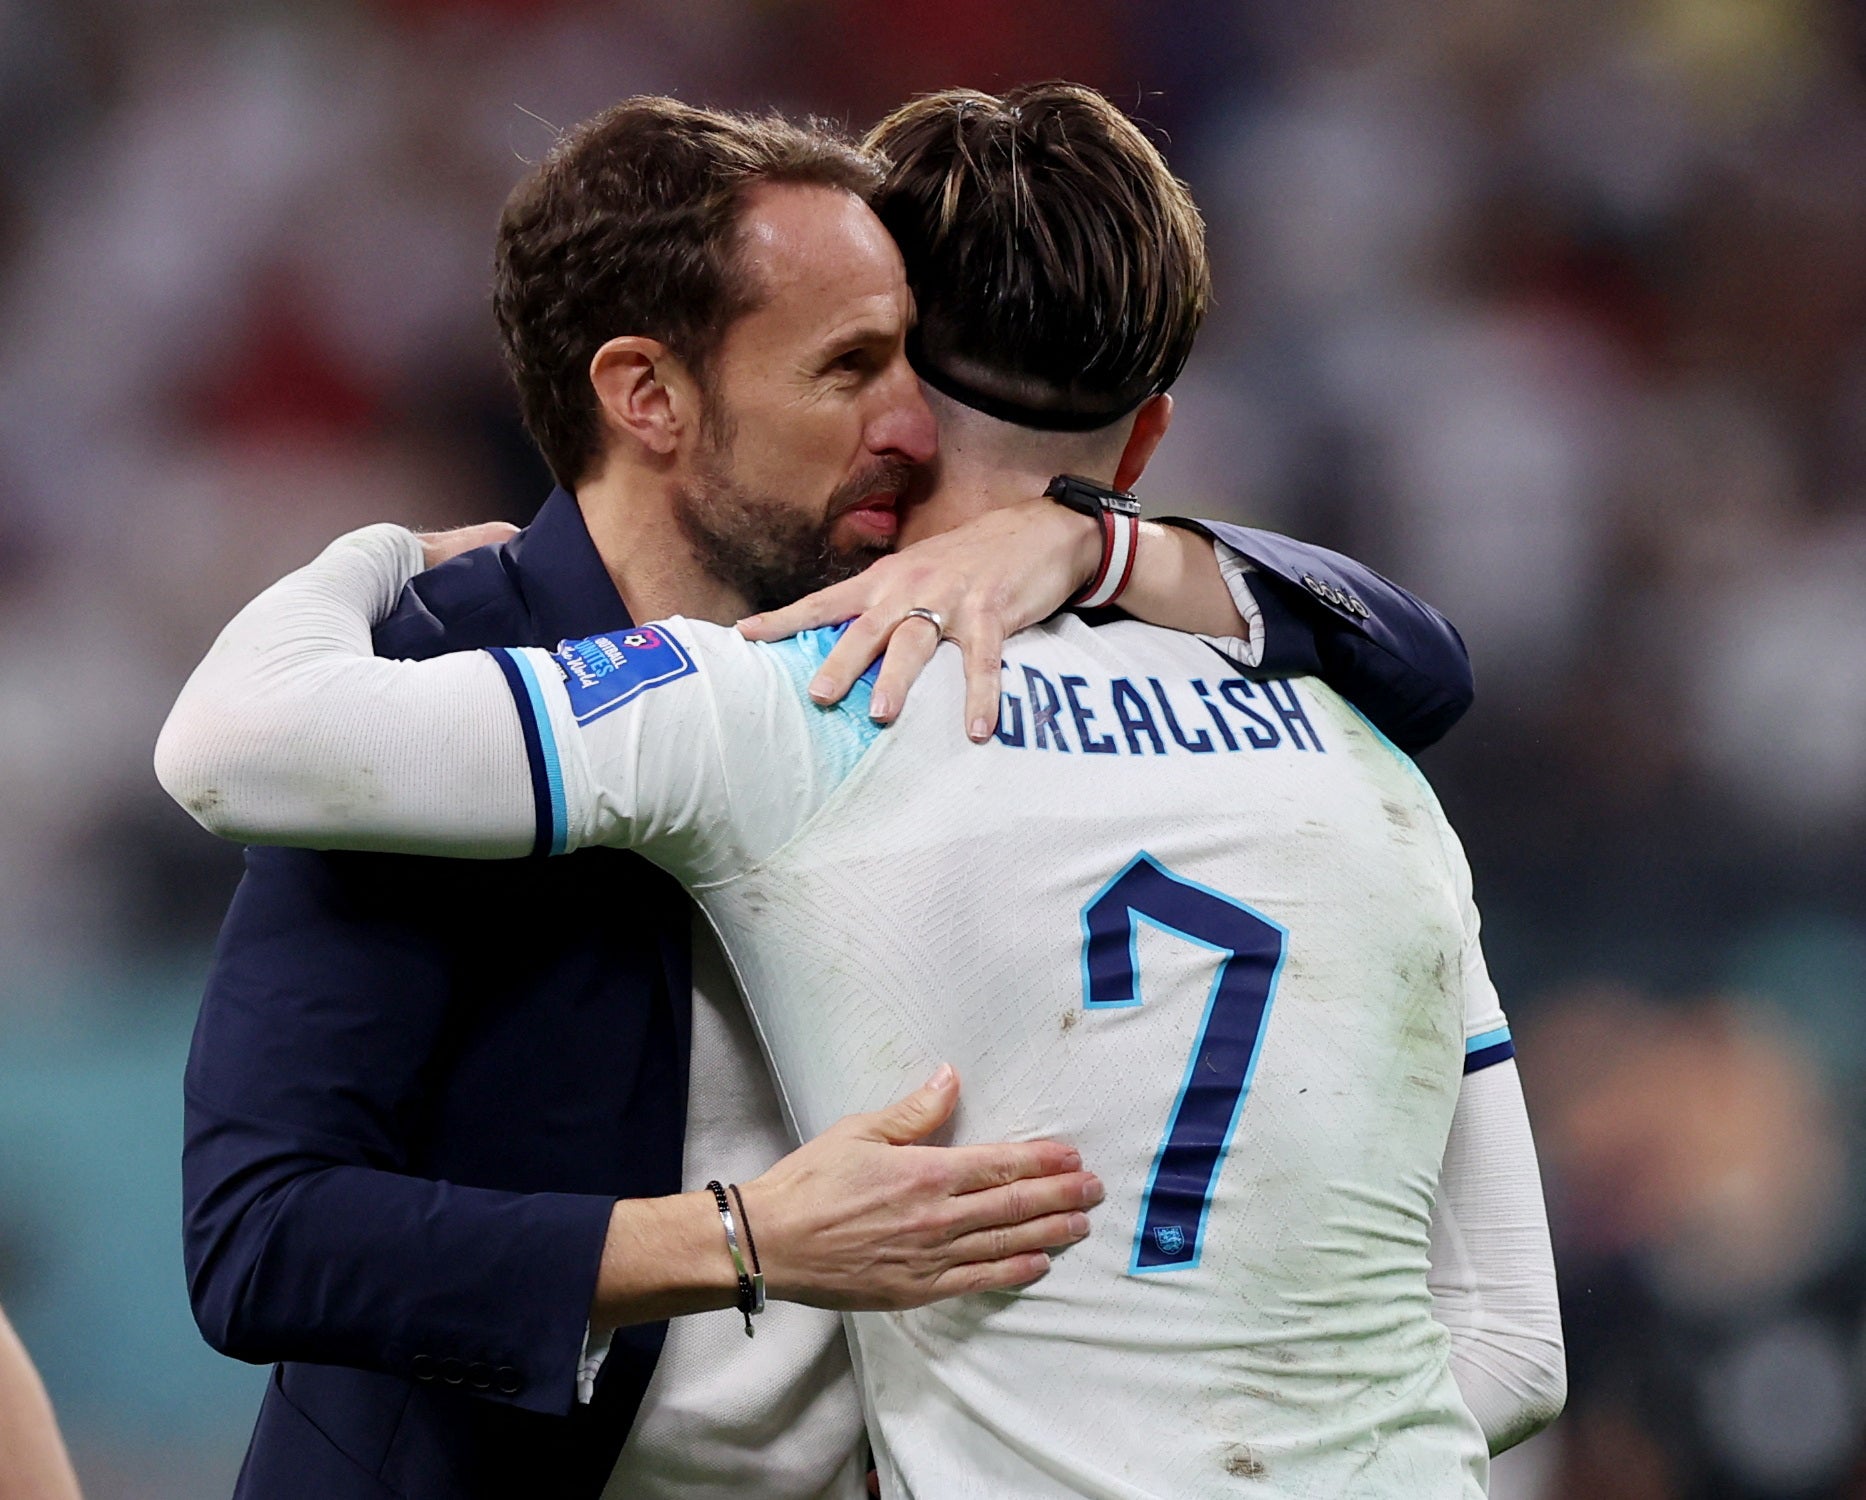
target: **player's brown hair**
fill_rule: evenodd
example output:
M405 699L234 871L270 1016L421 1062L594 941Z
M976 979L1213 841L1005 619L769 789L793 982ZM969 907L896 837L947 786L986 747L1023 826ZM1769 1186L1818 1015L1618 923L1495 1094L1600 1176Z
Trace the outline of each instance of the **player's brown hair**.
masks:
M841 188L867 201L880 183L880 167L867 153L819 122L797 124L774 115L754 117L698 108L662 96L630 98L563 133L542 161L515 187L504 207L496 241L494 303L504 357L517 389L524 423L559 483L570 487L586 477L601 453L601 425L588 369L598 348L614 336L638 335L664 342L700 380L730 323L757 305L760 289L738 262L736 232L748 190L766 182Z
M874 206L901 248L920 312L913 353L922 377L968 404L1035 426L1090 427L1114 420L1172 383L1186 362L1209 300L1211 283L1201 215L1189 192L1138 126L1100 93L1080 85L1045 81L998 96L952 89L917 98L881 120L865 141L891 163Z

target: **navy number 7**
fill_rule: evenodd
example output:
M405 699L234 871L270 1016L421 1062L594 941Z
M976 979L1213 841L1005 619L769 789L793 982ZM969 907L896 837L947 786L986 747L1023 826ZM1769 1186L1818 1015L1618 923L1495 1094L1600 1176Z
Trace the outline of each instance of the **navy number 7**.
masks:
M1141 1004L1135 934L1140 921L1224 955L1198 1028L1187 1070L1146 1185L1131 1268L1135 1272L1187 1269L1198 1264L1205 1221L1216 1179L1249 1092L1286 950L1286 930L1232 898L1175 875L1143 851L1082 909L1084 1006L1092 1011Z

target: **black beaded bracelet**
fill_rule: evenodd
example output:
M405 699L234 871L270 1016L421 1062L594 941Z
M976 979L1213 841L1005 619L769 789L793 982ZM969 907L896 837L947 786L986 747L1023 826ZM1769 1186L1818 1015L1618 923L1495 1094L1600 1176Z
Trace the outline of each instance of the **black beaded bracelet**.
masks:
M713 1194L737 1276L739 1296L736 1304L744 1318L747 1337L755 1336L751 1317L764 1310L766 1304L762 1272L758 1270L755 1247L752 1252L753 1266L748 1270L739 1242L738 1232L725 1187L716 1179L707 1184L708 1190ZM740 1211L743 1215L743 1200L740 1196ZM747 1242L751 1240L747 1222ZM732 1190L737 1196L736 1184Z

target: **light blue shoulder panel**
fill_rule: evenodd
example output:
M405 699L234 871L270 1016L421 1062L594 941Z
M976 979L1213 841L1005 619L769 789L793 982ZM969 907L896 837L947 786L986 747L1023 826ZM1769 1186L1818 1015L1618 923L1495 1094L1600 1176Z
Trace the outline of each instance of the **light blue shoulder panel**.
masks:
M827 709L811 705L816 740L834 780L839 782L852 773L866 751L875 743L885 728L868 717L873 689L880 661L870 665L841 703ZM844 624L809 631L766 646L791 679L799 698L808 702L808 685L848 626Z

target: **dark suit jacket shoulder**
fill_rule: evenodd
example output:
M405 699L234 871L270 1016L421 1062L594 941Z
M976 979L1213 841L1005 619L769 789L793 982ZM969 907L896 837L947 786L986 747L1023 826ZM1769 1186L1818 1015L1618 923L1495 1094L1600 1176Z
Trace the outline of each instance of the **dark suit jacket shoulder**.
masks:
M1270 675L1323 677L1400 749L1414 753L1440 740L1472 706L1474 685L1469 654L1456 628L1438 610L1359 562L1340 553L1267 531L1223 522L1176 521L1227 543L1256 566L1256 594L1266 616L1266 650L1262 670Z

